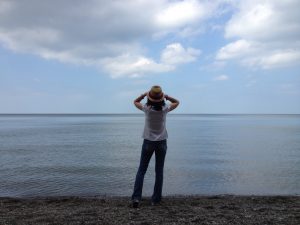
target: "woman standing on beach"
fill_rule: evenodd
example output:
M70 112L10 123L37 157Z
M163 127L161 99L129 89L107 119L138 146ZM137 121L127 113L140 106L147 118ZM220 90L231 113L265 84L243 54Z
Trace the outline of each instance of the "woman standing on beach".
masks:
M161 200L163 180L163 172L165 157L167 149L167 138L168 136L166 128L166 117L167 113L175 109L179 105L179 101L167 95L164 95L160 86L153 86L150 91L143 94L141 96L134 100L134 103L137 108L141 110L145 113L145 125L143 135L143 139L144 139L142 148L139 168L137 172L134 186L134 190L132 196L132 203L134 208L139 207L139 201L141 200L144 177L146 172L151 158L155 151L155 175L156 173L154 189L152 197L152 205L158 204ZM147 95L147 103L143 105L141 102ZM165 99L172 103L169 105L165 104Z

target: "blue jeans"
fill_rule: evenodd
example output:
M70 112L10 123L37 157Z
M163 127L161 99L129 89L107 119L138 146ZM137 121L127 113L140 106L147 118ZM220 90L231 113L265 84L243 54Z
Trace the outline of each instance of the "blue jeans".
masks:
M155 175L156 173L155 179L154 192L153 190L152 201L155 202L159 202L161 201L163 181L163 173L165 157L167 149L167 142L166 140L158 141L151 141L144 139L141 155L139 168L136 175L136 178L134 186L134 190L132 195L132 199L136 199L141 200L142 195L142 191L144 179L144 176L146 172L151 158L153 154L154 151L155 153Z

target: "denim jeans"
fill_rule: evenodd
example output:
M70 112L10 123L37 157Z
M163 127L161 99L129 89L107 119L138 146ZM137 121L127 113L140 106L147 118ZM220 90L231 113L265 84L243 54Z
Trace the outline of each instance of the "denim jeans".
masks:
M160 202L162 194L163 178L163 173L165 157L167 149L167 142L166 140L158 141L151 141L144 139L141 155L139 168L138 169L134 186L134 190L132 195L132 199L136 199L141 200L142 195L142 191L144 179L144 176L146 172L151 158L154 152L155 152L155 175L156 173L155 179L154 192L153 190L152 201L155 202Z

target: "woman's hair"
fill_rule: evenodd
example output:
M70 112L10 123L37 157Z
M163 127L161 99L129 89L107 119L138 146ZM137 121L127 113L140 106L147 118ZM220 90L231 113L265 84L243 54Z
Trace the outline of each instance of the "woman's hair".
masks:
M165 105L165 101L164 100L159 102L154 102L148 99L147 100L147 101L146 105L148 106L152 106L150 107L157 111L161 111L163 106Z

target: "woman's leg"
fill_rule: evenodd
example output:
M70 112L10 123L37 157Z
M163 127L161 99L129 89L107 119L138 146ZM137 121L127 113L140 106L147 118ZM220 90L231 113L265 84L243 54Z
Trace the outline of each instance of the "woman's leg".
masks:
M156 160L155 165L155 173L156 173L154 189L152 197L152 202L156 203L161 201L162 192L163 180L163 174L165 157L167 149L167 141L165 140L159 142L155 149L155 156Z
M141 155L139 168L136 175L136 178L134 186L134 190L132 196L132 200L134 199L141 200L144 177L144 176L147 170L149 163L150 160L154 151L154 149L152 145L151 146L151 141L146 140L145 139L143 143Z

